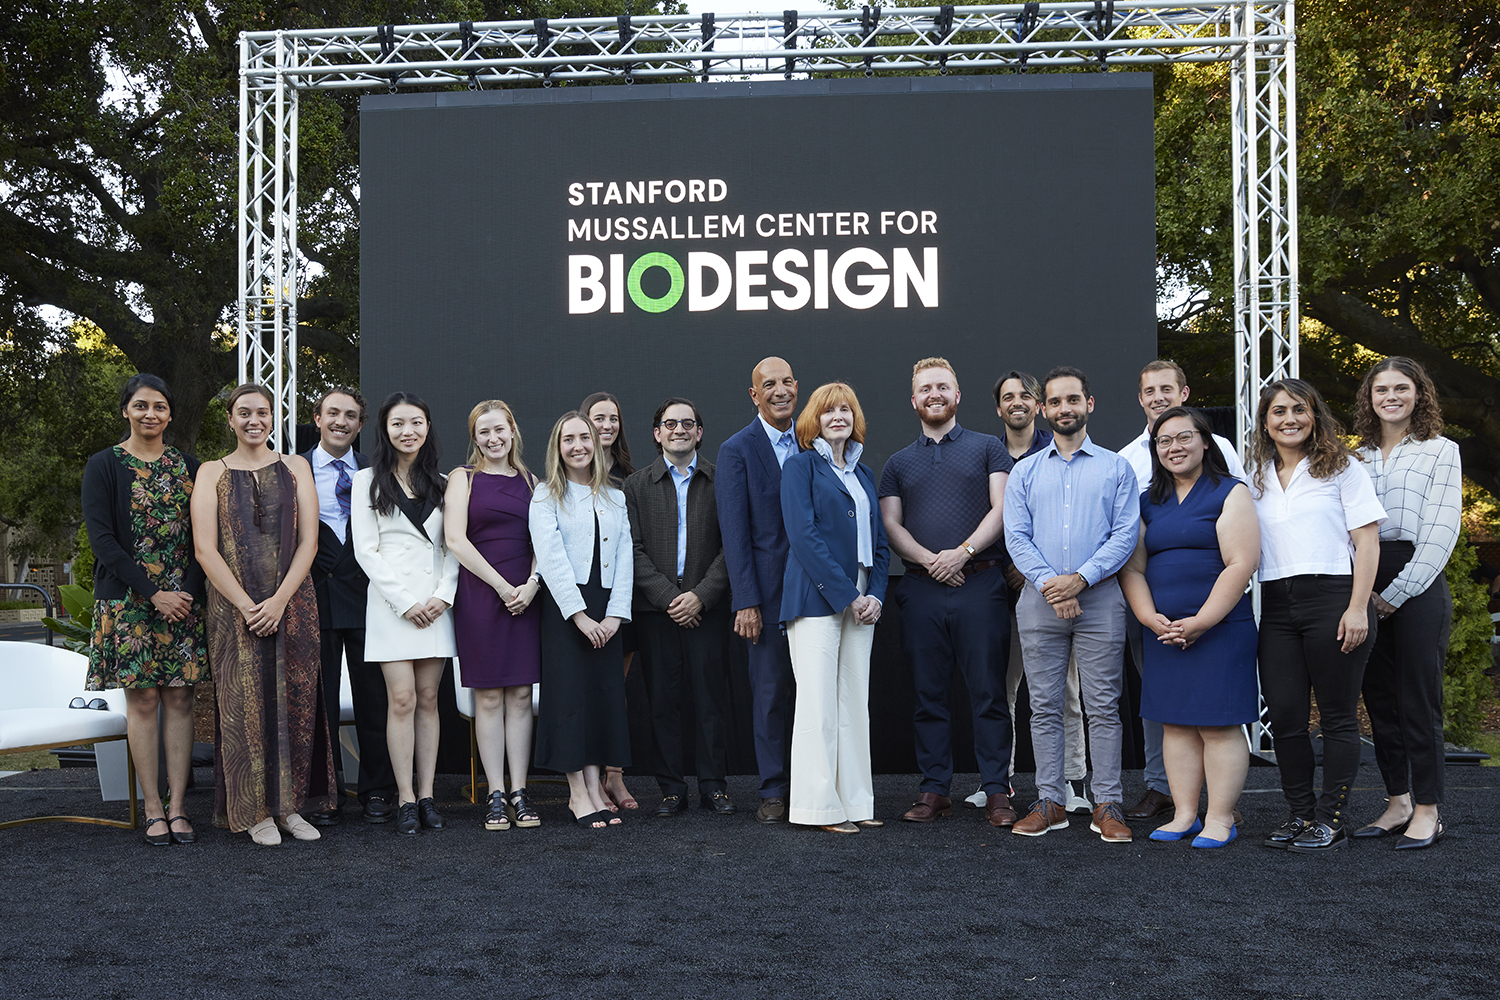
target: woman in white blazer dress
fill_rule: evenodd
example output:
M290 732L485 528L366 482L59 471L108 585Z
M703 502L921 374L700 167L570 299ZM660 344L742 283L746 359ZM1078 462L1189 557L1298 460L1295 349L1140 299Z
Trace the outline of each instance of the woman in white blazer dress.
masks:
M427 404L413 394L396 392L386 399L379 410L374 458L369 468L356 472L351 484L350 529L356 559L370 580L366 617L366 659L381 664L388 692L387 741L398 790L397 833L416 834L420 828L441 829L444 823L432 800L439 732L437 694L445 659L457 655L450 609L458 581L458 562L444 544L443 515L444 482L438 466L438 446Z

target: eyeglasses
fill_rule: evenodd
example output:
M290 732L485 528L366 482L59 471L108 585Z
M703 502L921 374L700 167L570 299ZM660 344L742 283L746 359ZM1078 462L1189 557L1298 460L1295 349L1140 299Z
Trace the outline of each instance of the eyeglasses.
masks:
M673 419L664 419L660 422L659 426L669 431L676 430L680 425L683 430L691 432L700 425L696 420L690 418L681 420Z
M1197 434L1196 430L1187 430L1174 435L1162 435L1154 439L1157 449L1164 450L1170 448L1174 442L1186 446L1192 442Z
M101 698L96 698L86 702L84 698L80 697L74 697L69 704L68 708L75 709L89 709L103 711L109 711L109 706L106 700Z

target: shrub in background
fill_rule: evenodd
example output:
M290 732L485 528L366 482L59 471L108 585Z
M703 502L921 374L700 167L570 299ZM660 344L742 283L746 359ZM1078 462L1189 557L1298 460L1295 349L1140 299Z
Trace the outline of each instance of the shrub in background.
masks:
M1488 611L1488 594L1484 586L1472 578L1478 563L1477 552L1469 542L1469 531L1465 526L1446 568L1446 578L1453 597L1453 617L1444 680L1444 721L1446 739L1461 744L1475 737L1491 700L1493 687L1485 672L1494 663L1490 640L1495 633Z

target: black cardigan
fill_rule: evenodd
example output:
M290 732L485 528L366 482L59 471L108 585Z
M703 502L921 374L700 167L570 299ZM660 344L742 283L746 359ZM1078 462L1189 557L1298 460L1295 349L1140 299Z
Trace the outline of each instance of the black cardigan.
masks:
M82 507L89 540L95 558L94 595L96 599L117 600L125 598L129 589L148 599L159 591L134 556L135 539L131 527L131 477L126 466L116 457L112 447L94 454L85 465L82 483ZM186 541L189 547L189 565L184 581L185 590L201 600L205 596L204 575L193 554L191 533ZM200 463L194 456L183 454L189 474L195 480Z

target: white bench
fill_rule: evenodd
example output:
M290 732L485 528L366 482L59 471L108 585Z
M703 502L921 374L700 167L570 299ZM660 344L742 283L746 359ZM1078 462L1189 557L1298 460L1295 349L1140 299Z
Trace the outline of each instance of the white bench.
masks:
M94 692L85 692L88 658L67 650L34 643L0 641L0 754L21 753L91 743L96 744L96 761L102 800L130 799L129 821L77 816L43 816L0 822L0 829L30 823L54 821L85 823L133 829L139 825L139 800L131 793L137 787L134 768L126 742L126 698L122 689ZM102 697L109 705L108 711L68 708L70 700L81 695L87 702Z

